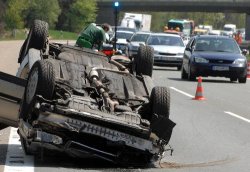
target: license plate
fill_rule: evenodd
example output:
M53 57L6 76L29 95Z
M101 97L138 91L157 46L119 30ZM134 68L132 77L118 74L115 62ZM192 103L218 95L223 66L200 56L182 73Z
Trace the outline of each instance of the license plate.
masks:
M227 66L214 66L213 65L212 70L217 71L229 71L229 67Z

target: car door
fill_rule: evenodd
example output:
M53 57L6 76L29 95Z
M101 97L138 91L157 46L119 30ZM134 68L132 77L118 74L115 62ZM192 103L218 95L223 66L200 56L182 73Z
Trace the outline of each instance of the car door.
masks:
M26 80L1 72L0 73L0 125L3 124L16 127L17 126L19 107L24 93L26 82Z

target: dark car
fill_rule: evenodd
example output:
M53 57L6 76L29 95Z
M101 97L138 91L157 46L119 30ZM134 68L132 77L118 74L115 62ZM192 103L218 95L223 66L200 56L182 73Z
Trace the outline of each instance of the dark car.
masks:
M247 62L246 58L240 49L238 45L234 39L230 37L210 35L199 35L201 36L196 36L191 39L187 45L184 54L181 78L184 79L195 80L197 76L205 76L203 77L212 76L216 76L230 78L230 81L239 81L239 83L246 83L247 77Z

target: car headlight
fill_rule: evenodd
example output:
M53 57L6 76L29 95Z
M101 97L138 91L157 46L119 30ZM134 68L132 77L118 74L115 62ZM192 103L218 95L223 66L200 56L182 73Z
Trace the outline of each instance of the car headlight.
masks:
M194 61L197 63L209 63L209 60L208 60L204 58L198 57L194 57Z
M240 65L244 65L246 61L244 60L246 59L236 59L233 63L233 64Z

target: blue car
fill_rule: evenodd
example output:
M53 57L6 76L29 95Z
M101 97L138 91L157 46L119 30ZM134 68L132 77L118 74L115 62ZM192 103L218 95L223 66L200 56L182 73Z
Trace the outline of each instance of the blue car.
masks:
M247 51L241 51L236 41L231 37L220 36L210 35L201 35L199 36L195 36L191 38L185 49L183 60L181 76L182 79L195 80L197 76L205 76L203 77L211 76L231 78L230 79L231 82L238 80L239 83L246 83L247 79L247 60L245 56Z

